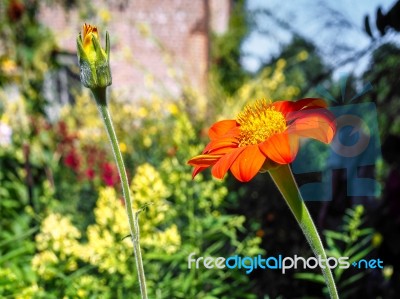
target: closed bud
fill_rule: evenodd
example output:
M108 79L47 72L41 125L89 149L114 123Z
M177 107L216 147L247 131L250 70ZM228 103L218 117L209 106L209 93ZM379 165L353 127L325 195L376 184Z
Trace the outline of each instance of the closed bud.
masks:
M83 85L93 90L94 89L104 88L112 84L111 72L109 63L110 53L110 44L108 32L106 32L106 45L105 50L101 47L99 35L97 27L86 24L84 24L82 30L77 39L77 43L78 57L80 69L80 78Z

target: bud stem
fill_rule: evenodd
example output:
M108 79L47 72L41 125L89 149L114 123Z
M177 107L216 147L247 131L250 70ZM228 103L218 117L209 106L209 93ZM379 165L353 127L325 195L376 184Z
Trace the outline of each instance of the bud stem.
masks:
M326 254L322 243L315 225L303 200L289 165L287 164L268 170L272 178L296 219L302 230L316 257L320 256L326 260ZM332 273L329 267L326 267L321 269L331 297L333 299L337 299L339 298Z
M138 216L139 212L134 212L132 206L132 202L129 184L121 152L119 148L119 144L116 136L111 117L108 109L106 97L106 88L100 88L96 89L91 89L96 100L97 107L105 126L109 138L121 181L125 204L134 251L141 294L141 299L147 299L147 293L145 277L141 252L139 240L140 234L138 220Z

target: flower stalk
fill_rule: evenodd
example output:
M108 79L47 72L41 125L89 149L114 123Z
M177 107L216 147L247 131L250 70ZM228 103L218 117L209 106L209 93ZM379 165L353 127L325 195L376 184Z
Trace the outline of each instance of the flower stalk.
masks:
M127 176L119 145L107 104L107 98L106 89L112 82L110 63L110 41L108 33L106 31L106 38L105 49L101 48L99 33L97 27L88 24L84 24L82 30L82 34L80 33L77 38L77 50L80 69L80 78L83 85L91 90L95 98L98 110L103 121L109 138L121 181L123 194L134 251L141 294L141 299L148 299L140 244L140 233L138 219L139 211L133 211L131 195Z
M121 181L124 199L130 230L131 237L133 245L138 277L142 299L147 299L147 291L140 244L140 233L138 219L139 211L135 212L133 211L131 195L129 187L129 184L122 156L117 138L107 104L106 97L106 88L100 88L96 89L92 89L93 94L96 101L97 107L106 129L109 138Z
M291 170L288 164L269 169L270 175L288 205L306 238L312 249L314 254L316 257L321 256L321 258L326 260L327 258L323 245L317 230L308 210L302 198L296 182L294 178ZM329 267L321 267L322 272L329 291L330 297L333 299L337 299L339 298L338 294L332 273Z

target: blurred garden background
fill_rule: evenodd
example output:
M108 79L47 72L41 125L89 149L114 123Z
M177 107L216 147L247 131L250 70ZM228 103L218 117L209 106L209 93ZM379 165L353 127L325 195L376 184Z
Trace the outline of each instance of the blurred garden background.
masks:
M214 180L207 170L193 180L186 160L200 153L207 141L207 128L217 120L234 118L243 105L255 99L292 100L308 97L323 97L334 107L350 100L352 104L371 103L376 104L381 154L374 158L365 175L379 183L375 196L353 197L346 194L346 176L340 168L334 171L332 201L311 201L307 204L316 222L330 256L350 256L350 261L380 257L384 269L338 269L333 272L342 298L398 298L400 291L400 160L400 2L395 0L338 2L302 0L289 4L282 1L204 0L183 1L109 0L87 1L65 0L0 0L0 298L139 298L139 290L118 175L107 137L90 91L81 86L76 53L76 38L84 22L99 26L102 43L106 29L110 34L113 84L110 88L110 107L126 165L136 209L140 209L141 243L150 298L325 298L327 294L319 270L292 270L283 275L280 271L256 269L249 276L241 269L188 269L187 256L194 251L199 256L263 255L312 256L312 252L289 210L267 174L259 174L250 183L242 184L229 175L222 181ZM304 145L321 171L296 176L299 184L320 179L327 160L328 149L305 139Z

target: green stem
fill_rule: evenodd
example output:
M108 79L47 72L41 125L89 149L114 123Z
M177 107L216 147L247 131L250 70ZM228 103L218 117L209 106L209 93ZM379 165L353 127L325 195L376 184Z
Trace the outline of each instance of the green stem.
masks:
M107 133L109 137L112 149L118 169L121 180L122 187L125 204L134 251L140 288L142 299L147 299L147 293L145 277L141 252L139 240L140 234L138 220L138 212L134 212L132 206L132 202L129 184L121 152L119 148L119 144L114 130L112 120L107 106L106 95L106 88L100 88L102 89L92 90L94 96L96 100L97 106L106 128Z
M319 256L326 261L327 257L322 243L314 223L302 198L289 165L283 165L269 170L270 175L284 198L300 226L317 259ZM339 298L332 273L329 267L321 267L331 298L339 299Z

